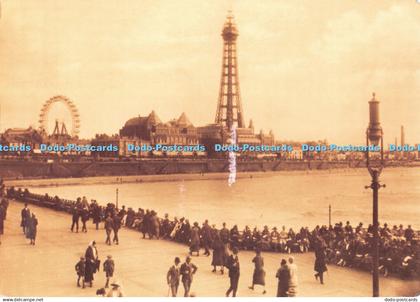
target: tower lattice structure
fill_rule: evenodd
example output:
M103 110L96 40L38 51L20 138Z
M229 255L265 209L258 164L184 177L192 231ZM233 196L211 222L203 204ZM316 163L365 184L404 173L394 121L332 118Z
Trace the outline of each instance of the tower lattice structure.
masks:
M239 34L235 23L233 19L233 15L229 13L222 31L222 36L224 41L223 50L223 57L221 78L219 96L215 122L224 126L231 130L234 125L240 128L244 128L245 126L241 102L240 89L238 75L237 48L236 41Z

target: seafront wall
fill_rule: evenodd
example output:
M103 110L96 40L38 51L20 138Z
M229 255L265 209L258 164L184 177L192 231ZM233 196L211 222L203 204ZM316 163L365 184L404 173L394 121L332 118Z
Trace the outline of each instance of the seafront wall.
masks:
M189 160L163 159L163 160L124 161L110 162L101 161L83 162L55 162L51 163L34 161L18 160L0 160L0 177L7 179L36 178L59 178L78 177L111 176L149 175L214 173L221 172L229 172L229 162L226 160L202 160L204 159ZM355 168L365 167L363 162L355 162L339 161L335 162L319 161L264 161L255 160L251 161L237 161L237 172L263 172L286 171L321 170ZM394 166L403 166L400 162ZM405 164L411 166L414 164Z

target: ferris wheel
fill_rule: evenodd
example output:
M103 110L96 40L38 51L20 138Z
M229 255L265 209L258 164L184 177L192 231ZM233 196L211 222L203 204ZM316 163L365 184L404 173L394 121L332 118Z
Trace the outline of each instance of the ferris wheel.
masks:
M41 131L48 133L47 128L48 130L48 116L50 110L54 104L59 103L64 104L71 116L72 124L70 133L72 137L78 136L80 129L80 116L77 108L71 100L64 96L60 96L55 96L47 100L44 104L41 110L39 117L39 123Z

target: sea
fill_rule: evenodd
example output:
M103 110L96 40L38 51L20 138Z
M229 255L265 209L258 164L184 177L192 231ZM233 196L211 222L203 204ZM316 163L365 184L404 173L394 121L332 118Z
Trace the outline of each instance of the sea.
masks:
M95 199L102 205L118 200L119 207L153 209L162 217L167 213L171 217L185 217L192 223L196 221L201 224L205 219L219 228L224 221L230 227L236 224L242 230L246 225L260 229L266 225L270 228L283 226L297 230L303 226L314 227L318 225L328 225L331 210L331 223L350 221L353 226L361 222L366 226L372 221L372 190L364 187L370 185L371 179L366 169L350 169L348 170L308 171L282 172L266 175L258 174L243 178L238 178L234 184L229 186L228 177L215 180L188 180L110 184L67 185L48 187L31 187L29 191L74 200L78 197L86 196L88 200ZM420 168L389 168L383 170L379 181L387 186L379 190L379 220L381 224L386 223L391 226L402 224L406 227L410 223L415 230L420 230Z

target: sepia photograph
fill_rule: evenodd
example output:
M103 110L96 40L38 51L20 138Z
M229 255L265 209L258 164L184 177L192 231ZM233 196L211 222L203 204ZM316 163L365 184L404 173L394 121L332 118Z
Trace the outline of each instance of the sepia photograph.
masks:
M260 298L277 297L321 301L324 297L357 299L379 297L386 301L416 301L420 293L420 34L420 0L349 1L223 0L0 0L0 295L4 301L45 301L68 297L83 300L96 297L160 297Z

